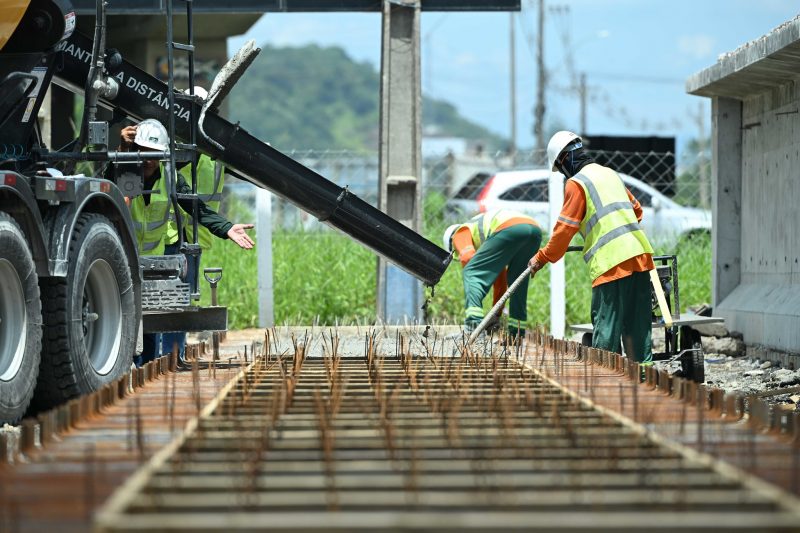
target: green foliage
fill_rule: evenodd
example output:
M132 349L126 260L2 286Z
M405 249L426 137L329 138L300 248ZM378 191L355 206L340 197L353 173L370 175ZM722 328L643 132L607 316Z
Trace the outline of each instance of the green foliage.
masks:
M376 149L378 141L379 115L379 74L369 62L354 62L341 48L310 45L299 47L278 47L263 45L263 51L230 95L230 112L232 119L238 121L255 136L282 150L296 149L349 150ZM504 141L484 128L460 116L454 106L446 102L423 98L423 125L434 125L440 134L458 136L482 141L490 148L505 146Z
M315 322L325 324L348 323L359 320L373 321L375 316L376 270L376 259L374 253L343 235L331 231L305 232L277 232L273 237L275 299L276 323L306 324Z
M441 135L449 135L476 140L483 140L485 148L493 150L504 150L508 148L508 141L500 136L490 132L485 128L461 116L455 106L449 102L423 97L422 121L424 126L429 127Z
M689 306L711 302L711 296L712 270L711 265L712 247L710 234L706 232L701 232L691 236L682 238L674 249L655 250L658 254L675 253L678 259L679 289L680 304L683 311Z
M447 197L440 191L431 191L425 195L423 203L423 220L427 226L433 226L437 228L443 228L446 226L444 222L445 209L445 205L447 201ZM437 243L440 241L435 236L431 236L432 241Z
M316 322L322 324L350 323L356 321L374 321L376 260L374 254L359 244L334 231L306 232L302 231L294 232L279 231L273 234L273 259L274 307L276 323L309 324ZM236 329L258 326L257 275L258 269L255 250L242 250L230 240L216 241L212 249L203 254L202 266L223 268L223 279L219 287L219 303L229 307L229 328ZM204 286L201 304L209 304L209 291Z
M249 250L240 249L233 241L215 239L212 249L202 254L201 261L199 282L201 294L201 305L210 305L210 290L202 275L203 267L221 267L223 271L223 277L219 284L218 295L218 303L228 307L228 326L231 330L258 326L257 271L257 257L255 249Z
M273 236L274 305L276 322L280 324L346 324L358 321L371 323L375 320L375 289L376 259L372 252L341 234L328 230L318 232L278 231ZM229 306L229 328L256 327L258 314L257 287L257 265L254 251L240 250L234 243L216 241L213 249L203 255L203 266L223 266L224 276L220 288L220 304ZM711 271L711 246L709 234L701 234L677 244L681 308L710 301ZM454 260L435 289L435 294L428 307L430 321L437 323L460 324L463 320L464 297L460 264ZM587 268L579 253L568 253L566 257L566 319L568 324L590 322L591 284ZM550 307L550 266L537 273L530 284L528 292L528 326L549 325ZM442 225L428 228L427 235L433 242L438 242L444 229ZM662 247L656 250L657 254L675 253L675 248ZM487 311L491 306L491 295L483 303ZM208 303L208 289L204 287L203 303Z

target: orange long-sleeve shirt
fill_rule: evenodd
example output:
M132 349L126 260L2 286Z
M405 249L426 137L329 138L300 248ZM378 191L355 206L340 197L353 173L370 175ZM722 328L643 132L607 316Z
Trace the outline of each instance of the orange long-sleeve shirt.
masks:
M458 253L462 267L466 266L469 261L476 253L470 230L465 226L458 229L452 238L454 250ZM507 269L503 269L496 279L493 285L493 300L495 304L507 290ZM514 217L501 224L495 231L495 233L514 225L521 224L537 224L532 218L526 217Z
M587 206L583 188L573 180L567 180L564 195L564 201L560 215L554 227L553 232L546 246L538 251L534 259L541 264L556 262L564 256L571 240L579 230L580 224L585 215ZM635 272L644 272L655 268L651 254L646 253L631 258L617 265L601 275L592 282L593 287L629 276ZM631 202L638 221L641 223L643 212L640 204L626 187L626 191Z

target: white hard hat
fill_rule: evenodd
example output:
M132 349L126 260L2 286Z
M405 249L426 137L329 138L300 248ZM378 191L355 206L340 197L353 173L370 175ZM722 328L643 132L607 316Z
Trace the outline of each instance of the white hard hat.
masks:
M146 119L137 126L134 143L142 147L166 152L169 148L169 137L166 129L158 120L152 119Z
M194 86L194 94L195 96L199 96L202 100L206 100L208 96L208 93L203 87L195 85L197 86ZM186 95L190 94L190 90L188 88L183 91Z
M581 138L573 132L562 130L554 134L548 143L547 148L548 168L552 171L556 171L555 163L559 156L567 146L576 141L578 142L582 142Z
M453 224L448 227L445 231L443 237L443 248L449 252L453 251L452 239L453 235L457 229L462 225L460 224Z

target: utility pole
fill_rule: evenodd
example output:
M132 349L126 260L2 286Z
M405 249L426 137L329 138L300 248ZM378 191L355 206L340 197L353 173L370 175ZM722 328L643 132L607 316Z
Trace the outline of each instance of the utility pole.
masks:
M544 57L545 0L539 0L539 4L537 46L537 70L538 74L537 89L537 102L535 108L534 130L536 149L541 150L545 149L544 132L545 99L546 75Z
M378 201L380 209L418 233L422 229L421 144L421 126L420 33L421 1L399 2L383 0L380 91L381 101L379 150L379 190ZM412 276L395 265L379 257L377 264L377 317L389 324L410 323L422 319L422 284Z
M585 72L580 73L579 85L580 107L580 128L581 136L585 136L587 133L587 95L586 76Z
M515 24L514 13L510 13L510 66L510 138L509 157L513 167L517 149L516 130L516 73L515 44Z

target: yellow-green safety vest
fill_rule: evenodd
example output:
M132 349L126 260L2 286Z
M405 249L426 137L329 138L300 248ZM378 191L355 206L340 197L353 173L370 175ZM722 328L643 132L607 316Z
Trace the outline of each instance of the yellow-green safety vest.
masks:
M219 212L224 184L224 167L222 163L213 160L203 153L198 159L197 170L197 192L199 199L215 212ZM213 243L213 236L207 228L198 224L198 242L203 250L211 250ZM166 241L170 245L178 240L177 224L171 213ZM192 221L191 215L181 209L183 226L186 231L187 239L193 242ZM191 165L187 165L180 171L187 183L191 183Z
M149 204L145 205L144 197L140 195L131 199L130 207L137 243L138 250L140 255L164 255L165 239L167 227L171 210L166 185L164 168L163 164L159 166L161 175L153 184Z
M610 169L597 164L589 164L584 167L579 174L571 178L584 190L587 205L585 214L580 224L579 231L584 238L583 257L589 268L590 275L593 280L626 260L644 253L653 253L653 249L639 224L623 182L617 173Z
M502 209L495 209L482 214L477 215L456 229L453 235L463 227L467 227L471 231L473 245L476 251L489 237L493 235L500 226L512 218L522 218L529 219L533 225L537 225L534 219L528 216L518 212ZM457 249L454 253L455 259L459 259Z

